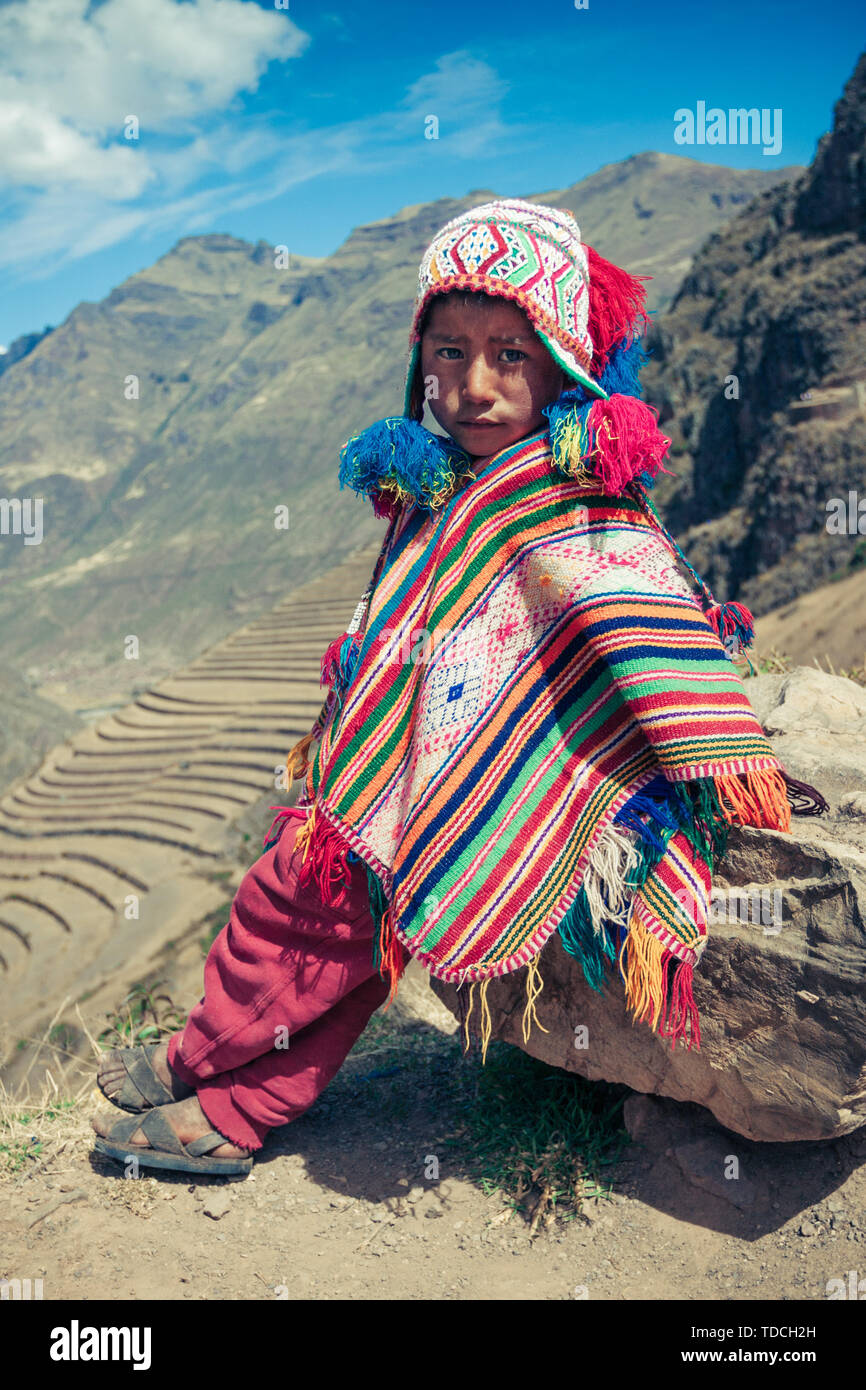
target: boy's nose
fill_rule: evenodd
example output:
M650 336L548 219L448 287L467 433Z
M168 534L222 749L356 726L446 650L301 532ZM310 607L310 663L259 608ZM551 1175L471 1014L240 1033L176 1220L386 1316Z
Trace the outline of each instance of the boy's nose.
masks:
M467 401L479 402L493 399L495 392L493 385L494 374L488 365L484 355L480 354L468 361L462 385L462 395Z

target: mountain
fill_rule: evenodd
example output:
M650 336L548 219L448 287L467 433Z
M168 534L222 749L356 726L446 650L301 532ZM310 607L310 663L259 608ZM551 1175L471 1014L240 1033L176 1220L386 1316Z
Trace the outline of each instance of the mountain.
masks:
M64 678L45 692L72 708L127 699L135 686L176 666L272 604L287 591L380 536L384 528L367 503L337 488L338 450L348 436L381 415L400 412L408 327L418 263L428 241L448 218L493 194L478 189L461 199L441 199L355 229L333 255L319 260L292 255L279 264L272 248L223 235L191 236L96 303L84 302L0 378L0 488L8 499L42 499L42 539L27 544L23 526L0 539L0 624L14 661ZM666 304L691 256L706 236L787 171L734 170L647 152L600 170L578 184L535 197L575 210L585 239L634 270L656 275L649 291L656 306ZM288 508L288 527L277 527L278 508Z
M833 129L822 138L808 171L765 192L704 243L670 308L647 339L655 354L643 374L648 399L660 407L660 419L673 441L671 466L678 477L661 479L656 493L661 511L692 562L721 599L740 598L758 615L783 604L865 561L866 503L858 516L858 499L866 497L866 58L863 54L835 109Z
M16 362L19 361L29 354L53 329L52 325L47 325L43 330L22 335L14 339L0 356L0 376Z

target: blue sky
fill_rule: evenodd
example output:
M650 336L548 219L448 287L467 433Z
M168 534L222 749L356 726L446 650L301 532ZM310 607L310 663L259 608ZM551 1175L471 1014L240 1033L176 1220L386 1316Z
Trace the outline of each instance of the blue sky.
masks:
M863 6L850 0L716 0L591 0L579 10L573 0L441 0L429 6L398 0L335 4L328 0L225 0L0 0L0 345L24 332L61 323L81 299L99 300L128 275L152 263L184 235L219 232L286 245L296 254L327 255L359 224L385 217L403 206L487 187L506 194L540 193L576 182L605 164L651 148L741 168L808 164L864 44ZM677 145L674 112L708 107L782 110L782 149L766 156L760 144ZM138 118L138 140L124 136L128 116ZM438 139L425 138L425 120L438 119Z

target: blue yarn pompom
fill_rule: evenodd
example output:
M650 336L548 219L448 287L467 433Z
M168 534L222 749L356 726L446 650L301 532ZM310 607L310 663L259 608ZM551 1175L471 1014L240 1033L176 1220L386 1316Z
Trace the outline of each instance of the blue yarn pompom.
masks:
M442 505L458 486L461 474L470 467L470 456L449 438L433 434L419 423L406 417L386 417L349 439L340 452L339 487L349 486L360 495L370 496L385 482L396 485L402 493L408 493L417 504L432 511Z

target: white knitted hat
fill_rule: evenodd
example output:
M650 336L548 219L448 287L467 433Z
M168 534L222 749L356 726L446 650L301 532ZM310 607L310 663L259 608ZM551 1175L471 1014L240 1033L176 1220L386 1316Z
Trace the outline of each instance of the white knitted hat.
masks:
M419 353L419 327L430 298L456 290L482 292L511 300L522 309L555 360L567 374L604 400L607 394L591 376L593 346L588 327L590 307L588 259L577 222L570 212L518 199L500 199L471 209L448 222L437 234L423 255L410 335L410 355L406 385L405 408L408 413Z

